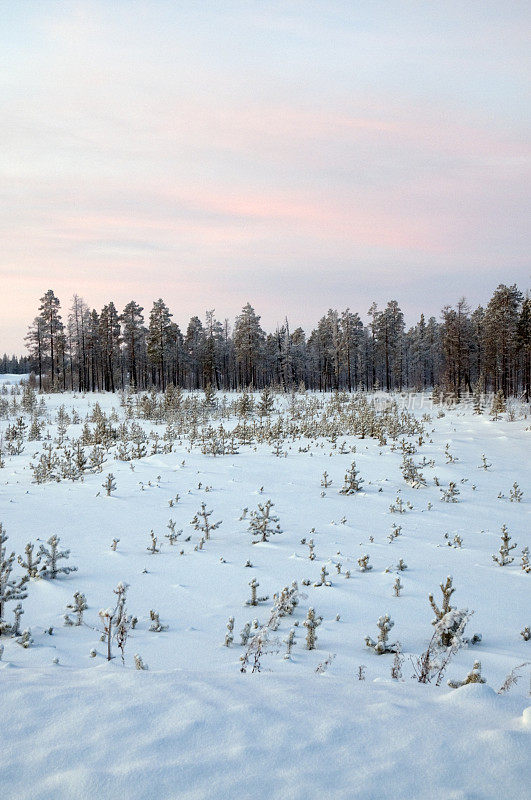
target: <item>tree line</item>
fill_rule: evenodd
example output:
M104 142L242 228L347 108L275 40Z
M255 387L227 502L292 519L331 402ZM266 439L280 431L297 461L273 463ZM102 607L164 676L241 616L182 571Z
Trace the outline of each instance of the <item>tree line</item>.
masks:
M26 355L19 357L14 354L10 356L5 352L0 359L0 374L19 374L21 375L26 374L31 370L32 365L30 357Z
M30 354L24 363L36 373L40 390L115 391L130 386L140 389L164 389L170 384L188 389L212 388L226 390L273 385L285 391L301 385L314 390L383 390L422 389L437 386L457 399L477 385L483 391L502 391L505 396L522 394L529 401L531 378L531 299L515 286L498 285L487 306L471 310L465 299L442 309L440 320L422 315L415 325L406 330L403 313L395 299L380 309L373 303L368 312L369 321L364 324L357 312L328 310L308 337L301 327L291 330L287 320L273 332L265 333L253 307L247 302L231 327L228 320L219 321L212 310L207 310L203 319L193 315L183 333L163 299L155 300L146 320L143 307L131 299L120 314L112 300L98 312L75 294L64 321L59 300L50 288L41 298L38 313L29 328L25 341Z

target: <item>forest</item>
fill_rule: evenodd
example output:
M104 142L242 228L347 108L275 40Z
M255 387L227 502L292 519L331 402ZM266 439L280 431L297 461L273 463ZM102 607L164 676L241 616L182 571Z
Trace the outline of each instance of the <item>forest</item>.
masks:
M284 391L303 386L311 391L424 389L437 386L447 398L457 400L475 388L483 392L493 391L529 400L531 379L531 298L515 285L498 285L486 307L471 309L465 298L442 309L440 319L422 314L415 325L407 329L398 301L390 300L382 310L373 302L368 312L369 322L365 325L357 312L329 309L308 336L300 326L292 330L287 320L273 332L266 333L254 308L247 302L231 327L228 319L216 320L214 310L207 310L203 320L193 315L183 333L165 302L158 298L148 313L132 299L120 314L112 300L98 312L75 294L66 316L62 312L60 301L51 288L41 297L38 313L27 331L26 342L30 357L2 359L0 372L34 371L40 391L117 391L129 385L140 390L154 388L163 390L170 384L187 389L233 390L248 387L259 389L269 385Z

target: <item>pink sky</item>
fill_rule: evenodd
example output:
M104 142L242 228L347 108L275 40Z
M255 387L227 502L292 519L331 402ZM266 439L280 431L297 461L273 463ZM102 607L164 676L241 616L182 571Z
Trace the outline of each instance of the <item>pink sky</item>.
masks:
M270 329L285 317L309 330L329 307L350 307L364 315L371 303L396 298L412 323L422 310L434 315L464 294L474 303L485 302L500 281L529 288L528 230L529 194L528 58L525 31L529 13L527 3L365 3L333 2L213 3L125 2L8 3L0 37L0 88L5 122L0 131L1 276L4 289L0 318L0 351L23 353L23 336L38 307L38 298L51 287L61 299L65 315L74 291L99 310L111 298L120 307L133 297L148 309L162 295L184 329L190 316L215 307L217 316L232 318L249 299Z

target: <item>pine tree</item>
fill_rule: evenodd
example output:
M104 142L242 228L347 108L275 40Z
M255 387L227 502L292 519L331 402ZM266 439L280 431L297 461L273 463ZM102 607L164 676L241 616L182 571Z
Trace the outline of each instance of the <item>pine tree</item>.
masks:
M143 308L132 300L125 307L120 318L123 329L123 338L129 371L130 381L136 389L139 384L138 363L140 356L141 346L144 340L144 330L143 326L144 318L142 314Z
M154 367L158 375L158 382L163 392L166 384L165 376L166 366L169 359L169 353L172 340L172 330L171 315L168 308L161 298L153 303L153 307L150 313L150 318L147 339L147 352L149 360Z
M44 545L40 545L39 553L45 560L40 569L40 575L45 578L56 579L59 574L68 574L72 572L77 571L78 567L68 566L58 566L58 561L69 558L70 554L70 549L60 550L58 546L60 539L56 535L52 535L47 541L49 548Z
M53 390L55 383L58 372L58 362L59 338L63 331L63 325L60 314L60 302L51 289L49 289L40 300L41 304L39 308L42 325L44 344L44 351L48 357L51 369L51 386Z
M517 347L517 328L519 320L519 307L523 298L516 285L508 286L500 284L494 293L485 311L484 335L485 347L485 361L486 373L495 392L500 392L503 398L515 392L514 370Z
M256 386L258 382L258 366L265 339L265 335L260 325L260 318L248 302L243 308L241 314L237 317L235 322L233 338L238 368L239 386Z
M37 316L29 328L25 340L27 349L28 347L30 359L37 364L39 383L39 391L42 391L42 381L44 372L46 347L45 342L45 324L42 316Z
M339 490L339 494L348 495L354 494L361 491L361 487L364 482L362 478L358 477L359 473L356 468L356 463L353 461L349 470L345 476L343 487Z
M501 530L502 533L499 554L492 556L493 560L501 566L506 566L514 561L514 558L508 554L518 546L515 544L509 545L511 539L506 526L504 523Z
M35 578L38 574L38 567L42 557L38 554L34 557L34 544L30 543L26 543L25 549L26 561L19 555L17 561L27 572L27 578Z
M270 499L264 504L258 504L258 510L252 511L250 515L249 528L253 534L260 537L252 543L265 542L269 541L269 537L274 534L282 532L278 523L279 519L276 515L272 514L271 509L275 506Z
M371 637L367 636L365 640L366 646L374 650L378 655L397 651L397 643L392 644L388 644L388 637L390 631L395 624L387 613L378 619L377 624L379 631L377 641L374 641Z
M5 607L8 602L25 599L28 593L24 590L24 586L28 580L28 575L18 579L11 578L11 575L15 558L15 554L13 551L8 557L6 546L7 538L8 538L2 523L0 523L0 635L11 632L12 628L5 619Z
M119 348L120 344L120 326L119 315L113 302L111 301L102 308L99 319L99 330L102 354L104 382L104 387L106 391L115 392L117 371L119 364L120 352Z

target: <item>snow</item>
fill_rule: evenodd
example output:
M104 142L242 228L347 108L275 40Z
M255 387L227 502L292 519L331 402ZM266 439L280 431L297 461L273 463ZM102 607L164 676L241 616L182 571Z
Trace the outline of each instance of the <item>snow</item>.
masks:
M522 666L518 683L502 694L496 693L512 668L531 660L531 646L519 633L530 621L531 576L520 569L520 552L529 542L529 418L491 420L464 406L448 409L440 419L424 397L415 396L414 414L431 413L427 439L412 460L434 459L435 467L420 467L428 486L416 490L405 484L400 471L401 452L372 439L339 436L337 449L326 438L311 442L305 438L283 443L288 457L277 459L268 443L241 447L239 454L214 458L183 441L172 453L152 455L129 463L108 458L100 474L87 474L83 482L33 483L29 464L44 443L27 441L22 455L6 457L0 473L0 518L8 535L8 550L23 554L26 542L44 543L54 533L72 554L59 565L77 566L79 571L55 580L30 580L21 628L30 627L34 645L25 650L7 636L0 668L3 713L0 725L0 769L3 798L213 798L447 798L526 798L530 779L530 666ZM454 656L441 686L413 681L411 660L424 650L433 630L429 592L440 606L439 584L453 575L452 605L475 612L465 634L482 633L482 643L462 649ZM302 596L294 615L283 618L257 673L240 673L240 630L252 619L268 620L273 594L296 580ZM116 601L113 591L121 580L129 585L126 608L140 620L126 645L125 667L114 644L115 659L107 663L98 611ZM402 681L390 680L393 654L377 655L363 644L366 636L377 638L377 619L387 612L394 622L391 638L400 642L404 657ZM242 511L272 498L282 532L255 546ZM45 395L50 421L61 404L83 416L95 403L124 417L117 395ZM189 524L203 501L221 523L201 550L193 550L201 535ZM88 606L83 627L63 627L63 616L76 590L86 594ZM505 523L516 547L512 564L502 568L492 562ZM311 605L322 618L315 651L304 649L304 620ZM361 492L346 497L338 493L353 459L364 482ZM478 659L487 682L450 690L445 679L463 680ZM454 480L460 490L459 503L441 503L441 489ZM269 601L246 608L253 577ZM414 508L401 515L388 512L399 492ZM173 547L164 536L171 518L183 532ZM157 611L168 631L150 633L150 609ZM297 621L295 645L289 660L284 658L286 635ZM228 617L235 616L233 647L223 647ZM107 498L101 483L112 471L118 488ZM509 490L516 480L524 493L522 503L509 502ZM368 553L373 570L360 573L357 558ZM148 553L151 529L162 546L159 554ZM314 587L325 564L331 586ZM148 672L133 669L135 652L150 666ZM142 420L143 428L163 434L165 426ZM325 491L319 483L325 469L334 481ZM402 526L401 535L389 543L392 523ZM399 598L392 591L397 573L404 587ZM483 452L493 466L487 471L478 468ZM315 561L301 538L314 539ZM79 437L82 425L70 425L67 435ZM409 568L385 572L402 558ZM448 546L456 533L464 540L461 547ZM315 671L329 656L335 656L320 675ZM446 464L445 444L458 460ZM342 441L357 452L339 453ZM365 681L358 680L359 665L365 665Z

